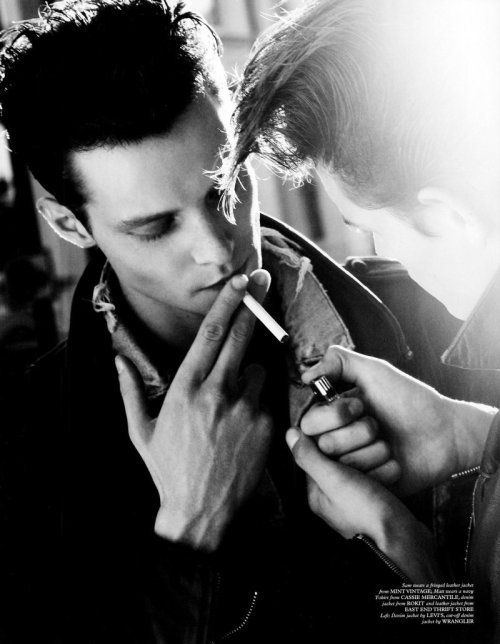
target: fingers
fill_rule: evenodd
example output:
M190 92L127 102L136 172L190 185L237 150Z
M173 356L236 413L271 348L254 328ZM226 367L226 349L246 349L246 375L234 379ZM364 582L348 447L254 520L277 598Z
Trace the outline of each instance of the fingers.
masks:
M286 434L286 439L288 446L292 452L296 462L315 482L322 490L327 490L332 487L335 488L336 484L343 481L344 477L342 468L321 453L313 439L303 434L295 428L290 428Z
M318 404L311 407L303 417L301 421L301 428L304 433L310 436L314 436L343 427L351 423L360 417L364 409L364 405L362 400L358 398L352 398L342 397L328 404Z
M115 359L115 362L118 374L121 393L125 409L130 437L133 443L135 443L149 440L151 429L151 420L146 411L146 404L142 381L139 374L136 369L130 361L122 356L118 355Z
M388 486L394 484L400 479L402 472L400 464L396 460L391 458L384 464L372 470L367 472L367 475L383 484L383 485Z
M267 270L257 269L251 273L247 290L259 303L263 302L271 284L271 277Z
M212 375L214 379L231 384L236 383L239 375L241 363L254 329L256 317L246 306L242 306L237 312L231 325L216 362L212 370ZM268 272L263 270L257 270L252 273L247 289L260 301L265 297L270 284L270 276Z
M352 452L345 454L338 459L343 464L364 472L372 470L379 467L388 461L391 457L390 449L388 445L385 441L379 440L367 446Z
M357 421L353 422L347 427L324 433L318 437L317 442L320 449L324 454L330 457L335 457L344 455L372 444L376 440L378 433L378 426L375 420L370 417L365 417Z
M333 461L322 454L312 439L306 436L295 428L290 428L286 435L286 441L293 454L296 462L315 483L324 494L334 493L338 499L342 494L342 486L354 484L370 480L362 478L365 476L344 461ZM399 464L393 459L386 460L383 464L366 473L370 478L387 486L397 481L402 473ZM347 494L353 493L355 488L344 488Z
M226 338L231 318L240 304L246 291L248 279L245 275L235 275L223 288L202 323L194 341L178 371L178 376L184 376L190 380L199 382L205 379L211 371L217 359ZM244 331L238 328L235 333L239 339L243 339Z

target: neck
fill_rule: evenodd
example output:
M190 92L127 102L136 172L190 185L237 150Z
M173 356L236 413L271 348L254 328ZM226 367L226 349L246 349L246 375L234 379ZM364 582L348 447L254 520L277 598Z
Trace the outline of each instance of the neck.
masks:
M136 302L134 296L122 289L123 296L131 317L130 323L138 328L140 338L148 339L163 349L168 349L169 359L174 358L180 363L189 349L197 333L204 316L167 308L154 302Z

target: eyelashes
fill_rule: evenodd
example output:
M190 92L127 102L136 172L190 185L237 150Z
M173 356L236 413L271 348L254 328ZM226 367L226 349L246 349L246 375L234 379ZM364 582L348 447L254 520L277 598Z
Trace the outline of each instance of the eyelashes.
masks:
M166 217L160 221L155 225L155 229L149 233L144 233L135 235L142 241L149 242L153 242L158 240L173 231L175 227L177 218L174 216L170 217Z
M167 214L152 224L149 232L137 232L133 235L141 241L148 242L148 243L157 241L175 231L180 224L182 213L177 213ZM219 208L222 192L214 186L205 194L205 205L207 209L215 215L221 213Z

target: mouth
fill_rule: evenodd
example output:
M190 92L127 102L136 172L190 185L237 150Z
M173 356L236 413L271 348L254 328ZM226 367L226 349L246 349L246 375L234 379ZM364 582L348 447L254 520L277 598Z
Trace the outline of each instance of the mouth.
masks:
M218 290L222 289L225 284L235 275L239 274L243 274L246 272L248 261L247 257L242 264L237 268L230 273L219 280L207 286L203 287L199 289L201 291Z

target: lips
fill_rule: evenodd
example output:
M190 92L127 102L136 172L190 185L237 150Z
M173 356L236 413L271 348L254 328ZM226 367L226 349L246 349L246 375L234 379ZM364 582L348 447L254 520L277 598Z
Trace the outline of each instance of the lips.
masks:
M244 262L236 269L216 282L209 285L201 288L200 290L209 290L221 288L235 275L245 273L247 265L248 259L247 257Z

